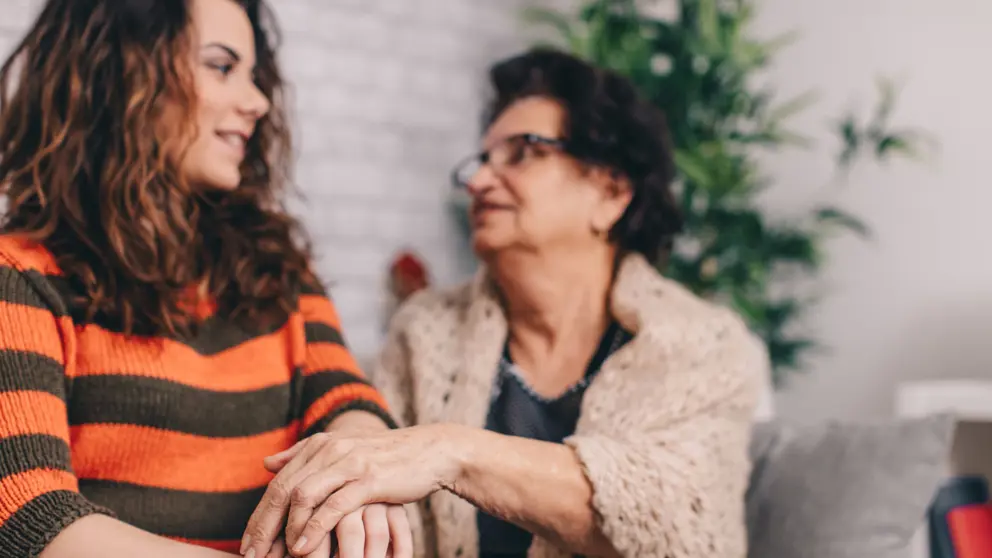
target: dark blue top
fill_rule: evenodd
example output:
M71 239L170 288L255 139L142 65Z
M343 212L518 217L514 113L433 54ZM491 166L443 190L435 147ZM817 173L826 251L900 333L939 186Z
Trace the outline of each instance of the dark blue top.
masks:
M550 442L560 443L574 432L585 390L608 356L628 342L633 336L614 322L607 329L581 380L556 399L545 398L534 392L524 381L517 371L506 345L500 362L487 418L486 429L503 434ZM513 524L479 511L477 517L480 546L480 558L525 558L533 537L531 533Z

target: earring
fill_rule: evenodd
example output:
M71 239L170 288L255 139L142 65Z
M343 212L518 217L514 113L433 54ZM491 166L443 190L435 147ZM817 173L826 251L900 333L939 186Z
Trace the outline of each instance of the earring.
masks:
M592 227L591 225L591 230L594 236L600 239L605 239L607 235L607 231L599 229L599 228L593 225Z

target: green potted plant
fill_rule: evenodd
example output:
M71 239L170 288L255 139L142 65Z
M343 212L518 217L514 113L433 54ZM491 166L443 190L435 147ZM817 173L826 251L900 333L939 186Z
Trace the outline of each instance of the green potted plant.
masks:
M808 145L803 138L786 127L788 120L812 101L809 94L777 104L772 90L752 86L753 77L767 66L773 55L791 40L792 34L770 41L755 40L747 32L756 9L750 0L669 0L678 13L664 20L643 11L634 0L586 0L575 15L535 8L525 12L528 22L551 26L557 37L554 44L603 67L611 68L629 77L647 97L665 111L671 131L679 177L677 186L686 220L686 233L661 270L703 297L733 306L768 346L776 386L791 372L802 368L803 357L818 345L813 338L796 333L794 326L813 301L780 287L796 281L796 275L814 278L823 265L827 234L840 230L868 236L869 227L841 208L827 205L811 207L807 213L792 219L773 219L759 208L755 197L770 184L759 170L758 151ZM865 123L851 114L839 119L836 129L842 147L836 155L836 164L843 170L862 158L878 161L916 154L922 137L913 130L892 131L890 121L896 89L883 80L877 107Z

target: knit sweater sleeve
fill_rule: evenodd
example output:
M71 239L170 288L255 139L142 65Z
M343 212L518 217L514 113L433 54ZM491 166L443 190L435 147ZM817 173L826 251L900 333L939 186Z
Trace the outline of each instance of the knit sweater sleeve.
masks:
M302 429L304 437L322 431L336 418L347 411L360 410L372 413L380 418L392 428L396 425L381 394L366 378L348 348L342 333L340 318L330 298L322 290L314 290L301 295L300 310L306 341L302 394Z
M575 450L593 489L593 504L603 532L624 557L687 558L701 556L717 558L742 558L747 554L743 503L748 475L747 446L760 380L766 374L767 360L764 348L738 320L718 317L701 326L686 326L681 342L650 350L643 348L652 342L650 336L641 340L640 350L617 353L616 367L642 370L643 381L613 382L608 378L590 388L577 432L564 442ZM593 396L593 389L609 396Z
M77 480L71 468L65 382L66 345L72 340L72 327L68 317L57 315L43 295L45 282L40 273L27 269L0 249L0 556L36 556L66 527L78 518L95 513L110 513L90 502L79 493Z

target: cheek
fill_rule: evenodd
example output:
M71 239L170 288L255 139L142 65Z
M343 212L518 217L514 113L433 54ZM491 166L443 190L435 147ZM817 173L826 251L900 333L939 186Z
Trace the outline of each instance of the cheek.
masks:
M572 182L546 181L526 190L521 190L519 202L520 226L536 235L545 236L573 235L578 232L586 231L589 226L590 204L582 189Z
M197 92L194 109L195 113L195 119L198 129L198 137L212 133L216 127L223 113L223 105L222 92L216 84L212 84L206 80L201 80L197 87Z

